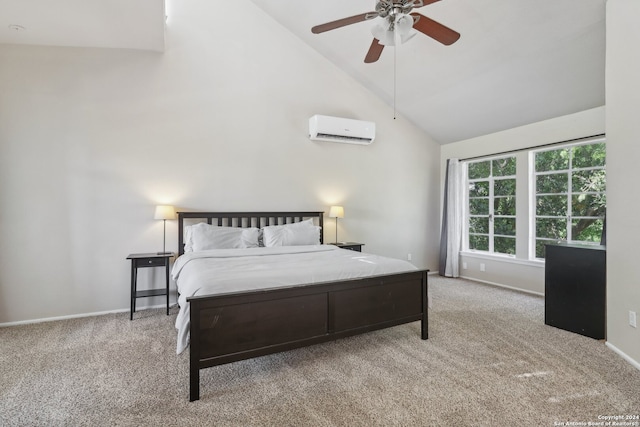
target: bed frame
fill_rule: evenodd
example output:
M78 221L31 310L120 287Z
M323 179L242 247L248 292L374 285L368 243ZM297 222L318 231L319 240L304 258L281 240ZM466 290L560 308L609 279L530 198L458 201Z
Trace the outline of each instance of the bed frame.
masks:
M284 351L411 322L421 320L421 339L428 340L427 285L427 269L409 272L262 290L248 291L211 296L199 296L186 298L190 305L190 402L200 398L200 369ZM259 227L298 222L312 217L322 228L324 212L178 212L179 254L184 252L184 226L191 222L205 222L222 226L245 227Z

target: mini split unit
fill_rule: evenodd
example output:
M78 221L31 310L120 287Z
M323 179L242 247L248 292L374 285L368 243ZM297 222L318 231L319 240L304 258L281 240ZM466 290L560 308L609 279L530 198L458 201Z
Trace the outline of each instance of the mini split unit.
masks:
M335 142L368 145L372 143L375 138L375 123L371 122L335 117L319 115L314 115L309 120L309 136L311 140Z

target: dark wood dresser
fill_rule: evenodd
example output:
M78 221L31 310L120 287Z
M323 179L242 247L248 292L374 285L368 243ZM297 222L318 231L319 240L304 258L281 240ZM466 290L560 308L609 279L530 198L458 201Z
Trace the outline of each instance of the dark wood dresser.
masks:
M604 246L596 246L572 244L546 245L545 286L545 324L573 332L596 339L604 339L606 330L606 250Z

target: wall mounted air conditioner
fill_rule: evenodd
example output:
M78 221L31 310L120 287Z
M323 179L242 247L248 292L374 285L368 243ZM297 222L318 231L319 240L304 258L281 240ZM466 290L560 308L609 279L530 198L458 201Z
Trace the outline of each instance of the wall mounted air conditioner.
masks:
M371 144L375 138L375 123L366 121L319 115L314 115L309 120L309 136L311 140L337 142L366 145Z

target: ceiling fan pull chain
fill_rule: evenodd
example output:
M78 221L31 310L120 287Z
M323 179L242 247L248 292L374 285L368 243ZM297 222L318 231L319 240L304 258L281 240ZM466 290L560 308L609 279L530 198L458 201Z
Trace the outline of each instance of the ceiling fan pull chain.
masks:
M394 92L393 99L394 97L393 104L393 110L394 108L393 116L394 121L396 118L396 97L397 91L396 87L397 83L396 68L397 60L396 62L397 48L398 44L397 44L393 46L394 54L394 89L393 87Z

